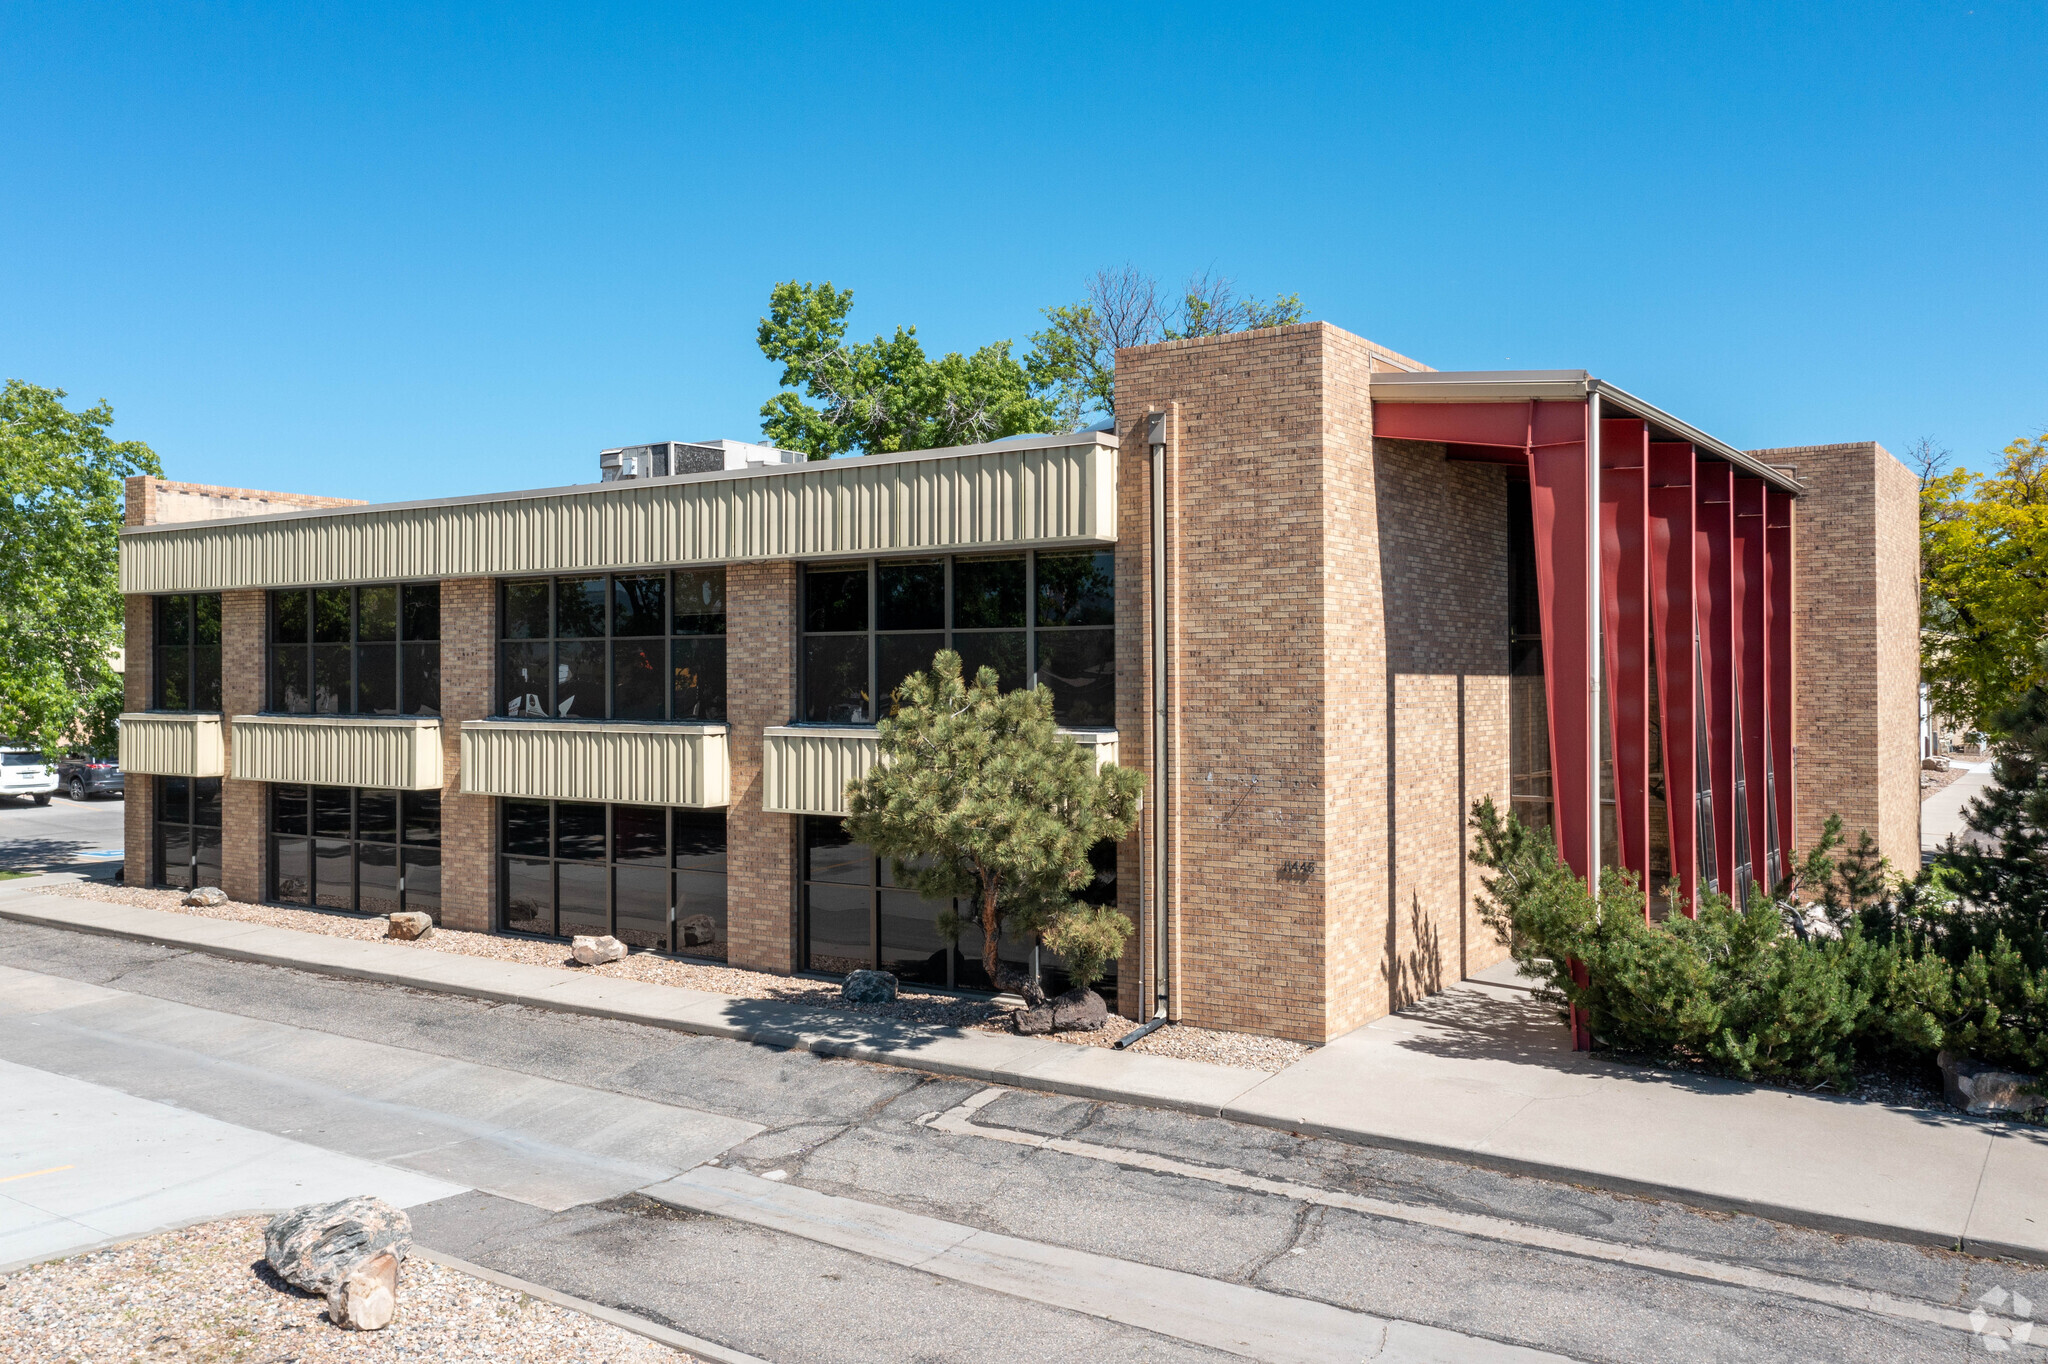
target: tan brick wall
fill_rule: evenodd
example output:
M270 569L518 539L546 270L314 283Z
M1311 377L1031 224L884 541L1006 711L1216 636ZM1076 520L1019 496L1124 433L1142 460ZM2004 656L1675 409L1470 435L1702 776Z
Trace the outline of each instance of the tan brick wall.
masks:
M787 563L731 565L727 570L727 635L731 781L728 814L728 922L731 964L784 974L796 968L794 817L762 811L761 765L764 727L789 723L794 711L794 653L798 605L798 568Z
M128 595L125 600L125 645L124 710L140 712L151 708L154 662L153 635L153 599L145 595ZM147 885L150 873L156 778L145 774L124 775L124 854L123 873L125 885Z
M217 519L323 507L365 505L361 500L181 483L145 476L133 476L124 481L124 520L126 525L137 525Z
M444 784L442 794L442 923L466 931L492 931L497 925L496 801L492 797L465 795L461 789L459 736L463 720L486 718L493 710L496 641L495 584L492 579L460 579L441 582L441 637L440 650Z
M1795 822L1797 847L1810 847L1830 812L1841 814L1850 841L1867 829L1896 867L1908 871L1918 866L1921 812L1918 779L1919 587L1918 486L1915 475L1874 441L1752 451L1772 464L1794 465L1806 488L1794 512Z
M258 590L222 593L222 705L225 716L224 737L231 760L233 740L233 715L260 713L265 702L268 593ZM265 783L222 779L222 889L233 899L251 902L262 900L268 887Z

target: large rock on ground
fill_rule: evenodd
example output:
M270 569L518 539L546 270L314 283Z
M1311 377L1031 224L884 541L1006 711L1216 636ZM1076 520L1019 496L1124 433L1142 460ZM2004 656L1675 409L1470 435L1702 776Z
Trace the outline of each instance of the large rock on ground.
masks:
M303 1290L325 1296L342 1286L350 1275L380 1255L388 1254L401 1262L410 1250L410 1223L405 1211L374 1197L360 1196L325 1204L308 1205L276 1215L265 1229L266 1258L277 1275Z
M1050 1003L1043 1003L1017 1010L1011 1014L1016 1033L1023 1035L1042 1035L1051 1033L1054 1029L1054 1010Z
M387 1251L371 1258L352 1272L328 1294L327 1312L331 1321L347 1330L380 1330L389 1325L395 1315L397 1287L398 1257Z
M627 953L626 945L613 936L579 936L574 937L572 944L572 956L578 964L589 966L621 960Z
M387 937L402 940L427 939L434 932L434 925L430 915L416 911L402 911L390 914L387 929Z
M227 903L228 898L223 890L217 887L205 886L193 889L184 896L182 903L189 906L198 906L211 907Z
M1106 1025L1107 1010L1104 1000L1092 989L1076 988L1054 998L1050 1003L1054 1031L1095 1031Z
M1944 1050L1936 1058L1943 1077L1945 1095L1951 1104L1972 1114L2030 1114L2048 1110L2048 1094L2023 1092L2041 1083L2035 1077L1992 1067L1961 1053Z
M891 1003L897 998L898 980L892 973L868 969L850 972L842 986L842 998L845 1002L859 1004Z

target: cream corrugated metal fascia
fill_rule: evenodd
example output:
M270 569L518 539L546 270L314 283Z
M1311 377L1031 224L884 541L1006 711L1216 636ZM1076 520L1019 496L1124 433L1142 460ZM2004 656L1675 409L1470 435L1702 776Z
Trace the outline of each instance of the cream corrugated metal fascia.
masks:
M125 774L212 777L226 775L222 720L218 713L123 713L118 720L119 762Z
M1710 435L1643 400L1582 370L1548 370L1544 371L1444 371L1425 373L1375 373L1370 376L1370 391L1374 400L1400 402L1495 402L1545 400L1581 401L1596 393L1617 408L1654 425L1782 491L1798 495L1805 486L1781 470Z
M233 717L229 775L238 780L413 790L439 789L443 784L442 726L439 718L353 716L245 715Z
M1004 443L432 501L317 509L200 522L125 528L121 539L121 582L124 593L288 587L344 582L510 575L703 563L1115 542L1117 446L1105 433L1074 433L1040 445Z
M488 719L463 722L460 733L462 784L465 793L501 797L721 809L730 803L729 726L681 722L603 723Z
M794 725L767 727L764 731L763 766L763 806L764 812L840 816L846 814L845 785L863 776L881 759L878 730L865 726ZM1098 765L1117 763L1119 733L1113 729L1059 729L1060 735L1091 751Z

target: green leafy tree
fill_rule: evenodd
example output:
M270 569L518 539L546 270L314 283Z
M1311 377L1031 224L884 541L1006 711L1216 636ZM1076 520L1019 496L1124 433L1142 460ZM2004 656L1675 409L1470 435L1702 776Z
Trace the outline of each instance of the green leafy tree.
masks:
M781 391L762 406L763 432L772 442L819 460L846 453L883 453L977 443L1048 428L1051 407L1034 395L1025 367L1010 354L1010 341L991 342L969 354L950 352L936 360L928 358L912 326L866 343L845 341L853 291L790 280L773 287L769 315L760 321L756 339L765 357L782 364Z
M0 394L0 473L6 499L0 506L0 699L0 735L53 750L80 740L110 748L122 689L112 661L123 639L123 601L118 588L118 541L126 476L162 473L157 456L140 441L115 441L107 434L114 417L106 402L78 412L64 407L65 392L10 379Z
M930 670L913 674L897 689L895 712L879 723L880 762L848 787L848 831L892 861L898 884L909 884L927 899L968 899L983 932L983 966L990 980L1001 986L1022 985L1003 974L997 953L1006 929L1015 937L1044 942L1066 957L1076 984L1089 985L1121 950L1131 922L1113 907L1080 905L1073 897L1094 878L1088 853L1102 840L1122 840L1135 827L1143 774L1113 765L1098 767L1092 754L1058 734L1049 689L1031 688L1002 693L994 670L983 666L971 683L962 678L959 654L939 651ZM958 923L943 925L957 937Z
M1996 735L2000 712L2028 688L2048 684L2048 433L2008 444L1997 472L1981 478L1966 471L1941 473L1942 455L1921 441L1922 662L1934 708L1942 717Z

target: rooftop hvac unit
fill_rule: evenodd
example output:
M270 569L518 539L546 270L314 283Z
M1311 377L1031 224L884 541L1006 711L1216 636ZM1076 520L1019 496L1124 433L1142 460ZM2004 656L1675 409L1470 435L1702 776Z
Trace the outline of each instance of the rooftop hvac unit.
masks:
M770 446L724 439L701 442L661 442L602 450L600 454L601 480L606 482L659 477L798 462L800 455Z

